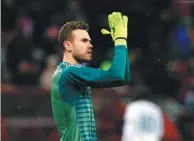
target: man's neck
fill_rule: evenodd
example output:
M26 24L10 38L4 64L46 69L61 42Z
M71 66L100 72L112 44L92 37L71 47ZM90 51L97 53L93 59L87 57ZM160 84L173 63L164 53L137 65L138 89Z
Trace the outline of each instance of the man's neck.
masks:
M63 58L63 62L66 62L73 65L78 64L80 64L71 56L73 55L67 54L64 53Z

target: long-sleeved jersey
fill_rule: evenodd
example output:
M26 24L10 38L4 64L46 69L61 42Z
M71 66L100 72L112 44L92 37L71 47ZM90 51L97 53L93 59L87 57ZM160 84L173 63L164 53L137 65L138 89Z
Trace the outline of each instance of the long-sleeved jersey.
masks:
M63 62L58 65L56 70L53 75L52 80L51 98L52 104L52 108L54 117L58 130L60 138L60 141L97 141L96 127L95 122L94 112L92 102L91 92L90 87L99 87L103 88L120 86L125 84L125 82L128 82L130 78L130 73L128 53L126 46L116 46L115 49L115 53L113 61L111 67L107 70L102 70L83 66L79 64L75 65L72 65L66 62Z

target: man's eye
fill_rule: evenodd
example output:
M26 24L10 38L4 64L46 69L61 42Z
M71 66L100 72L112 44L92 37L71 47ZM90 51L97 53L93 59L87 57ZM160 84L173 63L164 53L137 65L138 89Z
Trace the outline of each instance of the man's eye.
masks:
M82 39L83 42L90 42L91 44L91 40L87 39Z
M86 39L81 40L84 42L85 42L89 41Z

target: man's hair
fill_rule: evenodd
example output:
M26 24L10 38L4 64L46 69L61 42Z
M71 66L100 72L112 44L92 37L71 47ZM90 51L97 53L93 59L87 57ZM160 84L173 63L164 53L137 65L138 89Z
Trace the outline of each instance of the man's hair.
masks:
M71 34L72 32L73 31L79 29L86 30L90 29L89 28L88 24L87 24L82 21L70 21L72 22L68 22L62 26L60 30L58 35L58 39L59 45L63 46L64 39L65 40L67 40Z

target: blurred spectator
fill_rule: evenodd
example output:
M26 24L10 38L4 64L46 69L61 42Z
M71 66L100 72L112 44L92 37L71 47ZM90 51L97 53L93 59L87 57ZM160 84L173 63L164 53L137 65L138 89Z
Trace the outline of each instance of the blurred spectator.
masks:
M9 141L9 137L7 128L5 120L2 116L1 118L1 140L4 141Z
M180 115L178 120L177 123L178 126L180 130L184 140L190 140L188 141L193 140L194 140L194 115L187 111L185 111L181 114L183 115Z
M20 30L20 34L25 37L31 37L32 35L34 30L34 26L33 26L34 24L32 20L25 12L21 12L18 16L16 23L16 27Z
M110 100L106 100L106 102L102 108L99 112L99 124L98 122L99 130L98 134L103 140L108 141L120 141L121 134L122 130L122 122L125 109L126 105L125 104L122 100L114 100L108 99ZM110 109L114 109L115 110L110 110Z
M163 141L181 141L182 139L181 140L181 135L177 128L177 127L169 117L164 113L163 112L164 127L164 134L162 140Z
M46 139L46 141L59 141L60 140L59 137L57 130L55 129Z
M82 4L80 1L76 0L70 0L72 1L67 1L66 5L66 9L65 14L66 22L68 21L77 20L81 20L87 23L88 23L87 19L83 11L82 7L81 3Z
M56 68L58 61L57 57L55 56L57 55L51 55L47 58L47 62L46 67L43 71L40 78L40 86L46 90L50 91L49 90L51 89L51 86L52 82L51 84L52 78L52 76Z
M11 74L11 80L14 84L23 85L35 84L36 85L38 81L38 67L34 62L33 56L32 55L34 46L32 42L29 38L26 38L20 34L16 33L16 31L14 31L12 32L16 34L15 35L8 45L7 48L7 67L9 70Z
M133 95L132 102L128 103L123 117L124 121L122 133L122 141L132 140L133 141L149 140L150 141L159 141L162 139L164 132L164 128L163 124L164 122L162 116L162 110L159 106L153 99L152 93L148 88L144 87L139 87L141 88L137 93Z
M57 25L50 25L46 28L45 29L40 45L41 47L45 52L46 56L48 56L52 54L56 54L57 52L57 48L59 48L58 44L57 46L58 41L57 39L59 28Z
M185 103L184 101L185 105L185 108L189 113L194 115L194 86L190 88L186 94L185 99Z
M11 78L9 70L7 68L7 46L10 41L14 35L13 35L8 31L3 31L1 35L2 35L1 51L1 68L2 66L1 71L1 81L5 83L11 82L10 81L10 76Z

